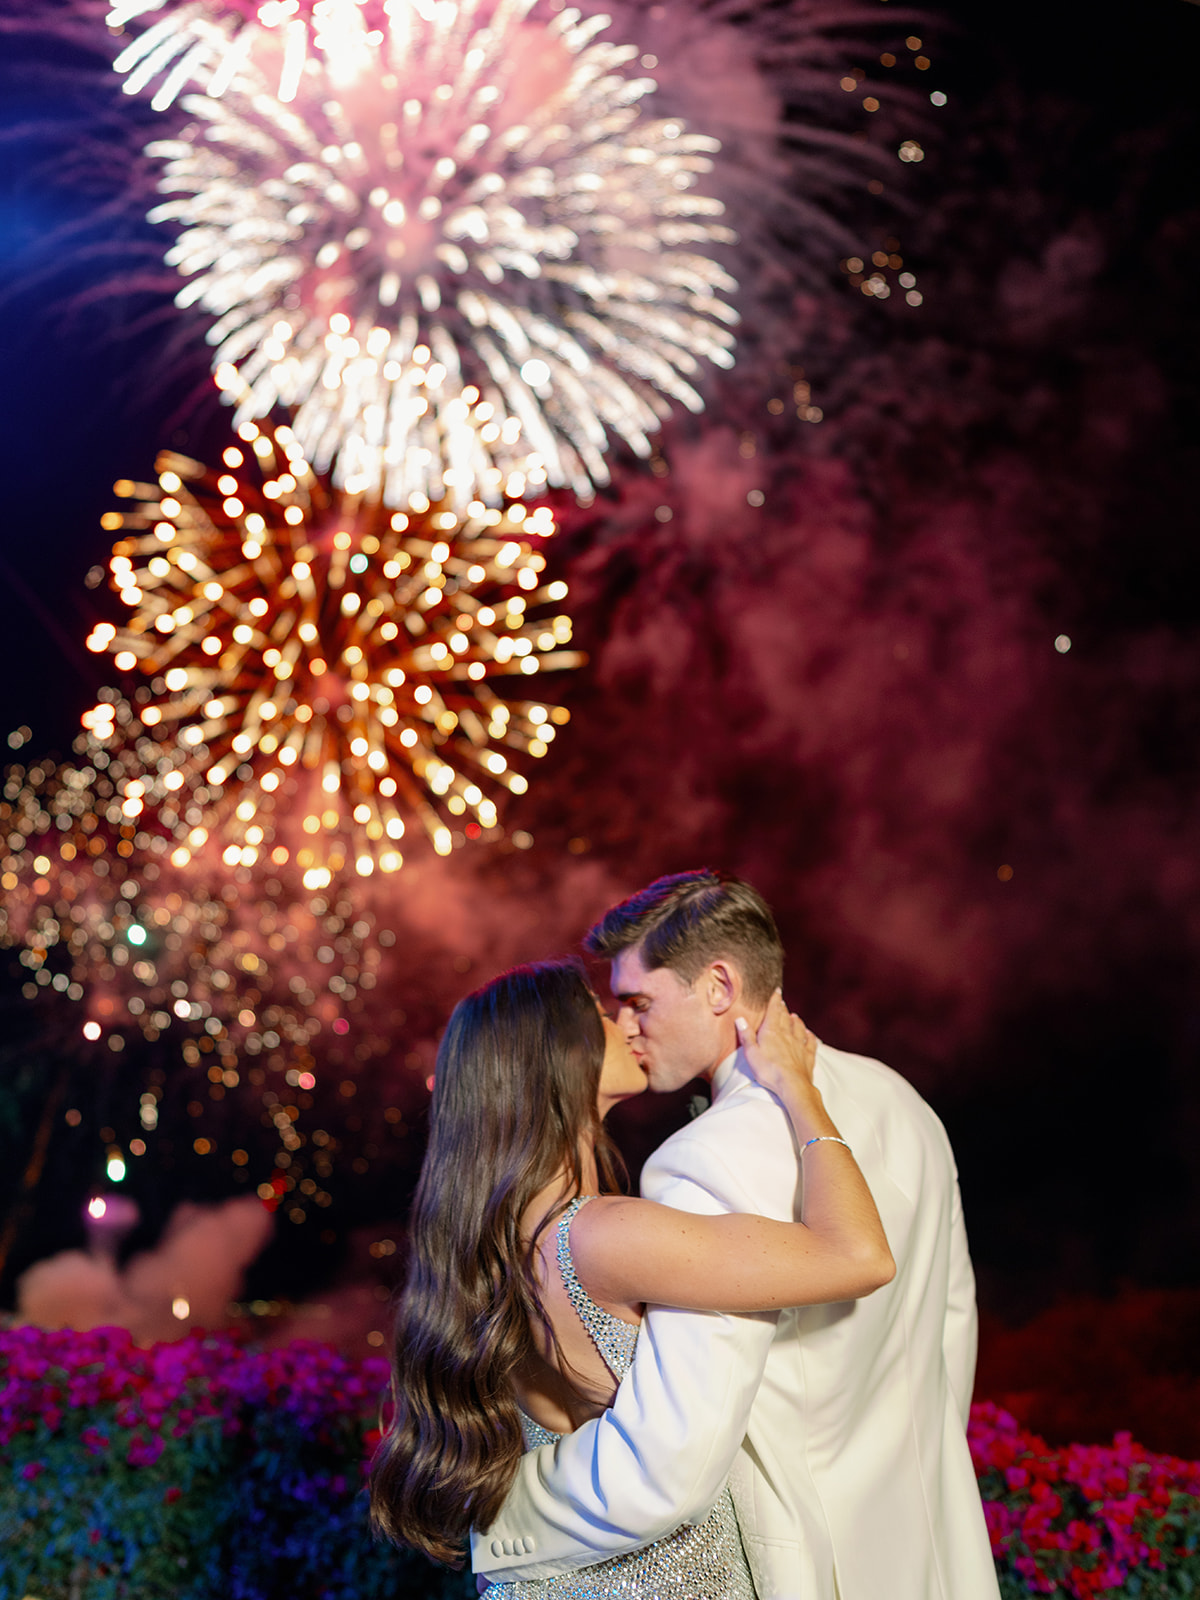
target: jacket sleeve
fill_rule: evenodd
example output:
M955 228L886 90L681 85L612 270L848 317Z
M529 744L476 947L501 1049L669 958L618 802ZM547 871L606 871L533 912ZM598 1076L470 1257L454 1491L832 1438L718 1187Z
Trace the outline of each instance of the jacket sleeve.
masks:
M950 1250L947 1303L943 1328L943 1353L950 1386L965 1429L968 1421L974 1384L978 1338L978 1322L975 1279L969 1253L959 1185L954 1171L951 1195Z
M637 1343L633 1367L620 1384L611 1409L573 1433L525 1455L501 1514L493 1525L472 1535L473 1569L493 1579L550 1577L645 1545L706 1514L722 1490L742 1440L775 1329L777 1314L728 1315L649 1307ZM646 1197L703 1215L767 1210L748 1194L737 1177L696 1141L679 1135L647 1165L641 1186ZM706 1177L683 1176L681 1165Z

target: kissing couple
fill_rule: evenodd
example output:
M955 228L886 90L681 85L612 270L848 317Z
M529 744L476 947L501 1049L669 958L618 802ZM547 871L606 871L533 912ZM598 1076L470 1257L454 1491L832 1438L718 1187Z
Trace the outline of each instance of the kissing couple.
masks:
M372 1468L372 1518L377 1531L445 1563L460 1563L466 1544L490 1600L999 1600L999 1591L965 1432L977 1348L974 1286L952 1153L939 1119L904 1079L878 1062L820 1044L781 999L783 951L769 907L750 885L710 870L663 877L608 912L586 936L585 949L609 962L615 1018L606 1016L580 965L570 960L517 967L456 1006L438 1051L427 1150L410 1220L410 1266L395 1325L391 1419ZM674 1091L696 1077L709 1080L713 1104L666 1140L643 1168L641 1199L620 1194L604 1118L613 1105L644 1090Z

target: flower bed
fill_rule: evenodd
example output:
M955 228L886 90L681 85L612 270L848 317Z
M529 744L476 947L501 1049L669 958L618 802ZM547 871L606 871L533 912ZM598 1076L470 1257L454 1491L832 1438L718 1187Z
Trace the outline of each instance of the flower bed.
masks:
M396 1600L404 1595L474 1597L474 1584L372 1540L367 1527L363 1476L387 1369L381 1360L351 1363L326 1346L301 1340L271 1352L248 1350L229 1335L203 1335L138 1350L124 1331L48 1332L26 1327L0 1333L0 1551L0 1600L279 1600Z
M970 1441L1004 1600L1018 1600L1027 1595L1055 1594L1079 1600L1200 1596L1200 1464L1146 1451L1120 1432L1110 1447L1074 1444L1056 1450L1022 1428L1010 1414L989 1403L972 1408Z
M353 1364L325 1345L299 1341L272 1352L249 1349L229 1335L196 1336L142 1350L120 1329L76 1334L23 1328L0 1332L0 1600L335 1600L474 1600L474 1583L373 1541L367 1529L363 1476L387 1368L380 1359ZM1004 1599L1051 1593L1077 1600L1200 1596L1200 1466L1145 1451L1120 1434L1109 1448L1075 1445L1055 1451L994 1405L972 1410L971 1441Z

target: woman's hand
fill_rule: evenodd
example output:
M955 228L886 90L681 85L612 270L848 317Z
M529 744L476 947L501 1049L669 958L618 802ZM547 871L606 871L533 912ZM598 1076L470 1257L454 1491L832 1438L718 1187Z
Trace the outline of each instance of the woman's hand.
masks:
M798 1091L817 1093L813 1085L813 1075L818 1041L799 1018L788 1011L780 992L775 990L756 1034L752 1033L745 1019L740 1017L734 1022L744 1058L756 1081L786 1102Z

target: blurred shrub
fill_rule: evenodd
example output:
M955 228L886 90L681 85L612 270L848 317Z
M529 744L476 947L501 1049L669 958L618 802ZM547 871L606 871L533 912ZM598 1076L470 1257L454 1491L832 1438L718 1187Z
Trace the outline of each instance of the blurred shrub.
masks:
M270 1352L249 1348L230 1335L202 1335L139 1350L125 1331L51 1332L25 1327L0 1332L0 1600L387 1600L475 1600L474 1581L371 1539L363 1485L388 1369L382 1359L352 1362L328 1346L301 1340ZM1111 1446L1073 1444L1055 1450L994 1404L973 1407L970 1440L1004 1600L1052 1592L1078 1600L1173 1600L1200 1595L1200 1465L1150 1453L1119 1433Z
M1200 1594L1200 1465L1149 1452L1119 1432L1110 1446L1072 1444L1055 1450L996 1405L973 1406L969 1437L1004 1600L1017 1600L1029 1594L1055 1594L1079 1600L1173 1600Z
M354 1364L327 1346L299 1341L271 1352L248 1350L228 1335L198 1336L138 1350L124 1330L47 1332L27 1327L0 1332L0 1600L264 1600L394 1600L399 1594L474 1598L474 1583L372 1539L367 1526L364 1475L388 1368L381 1359Z

